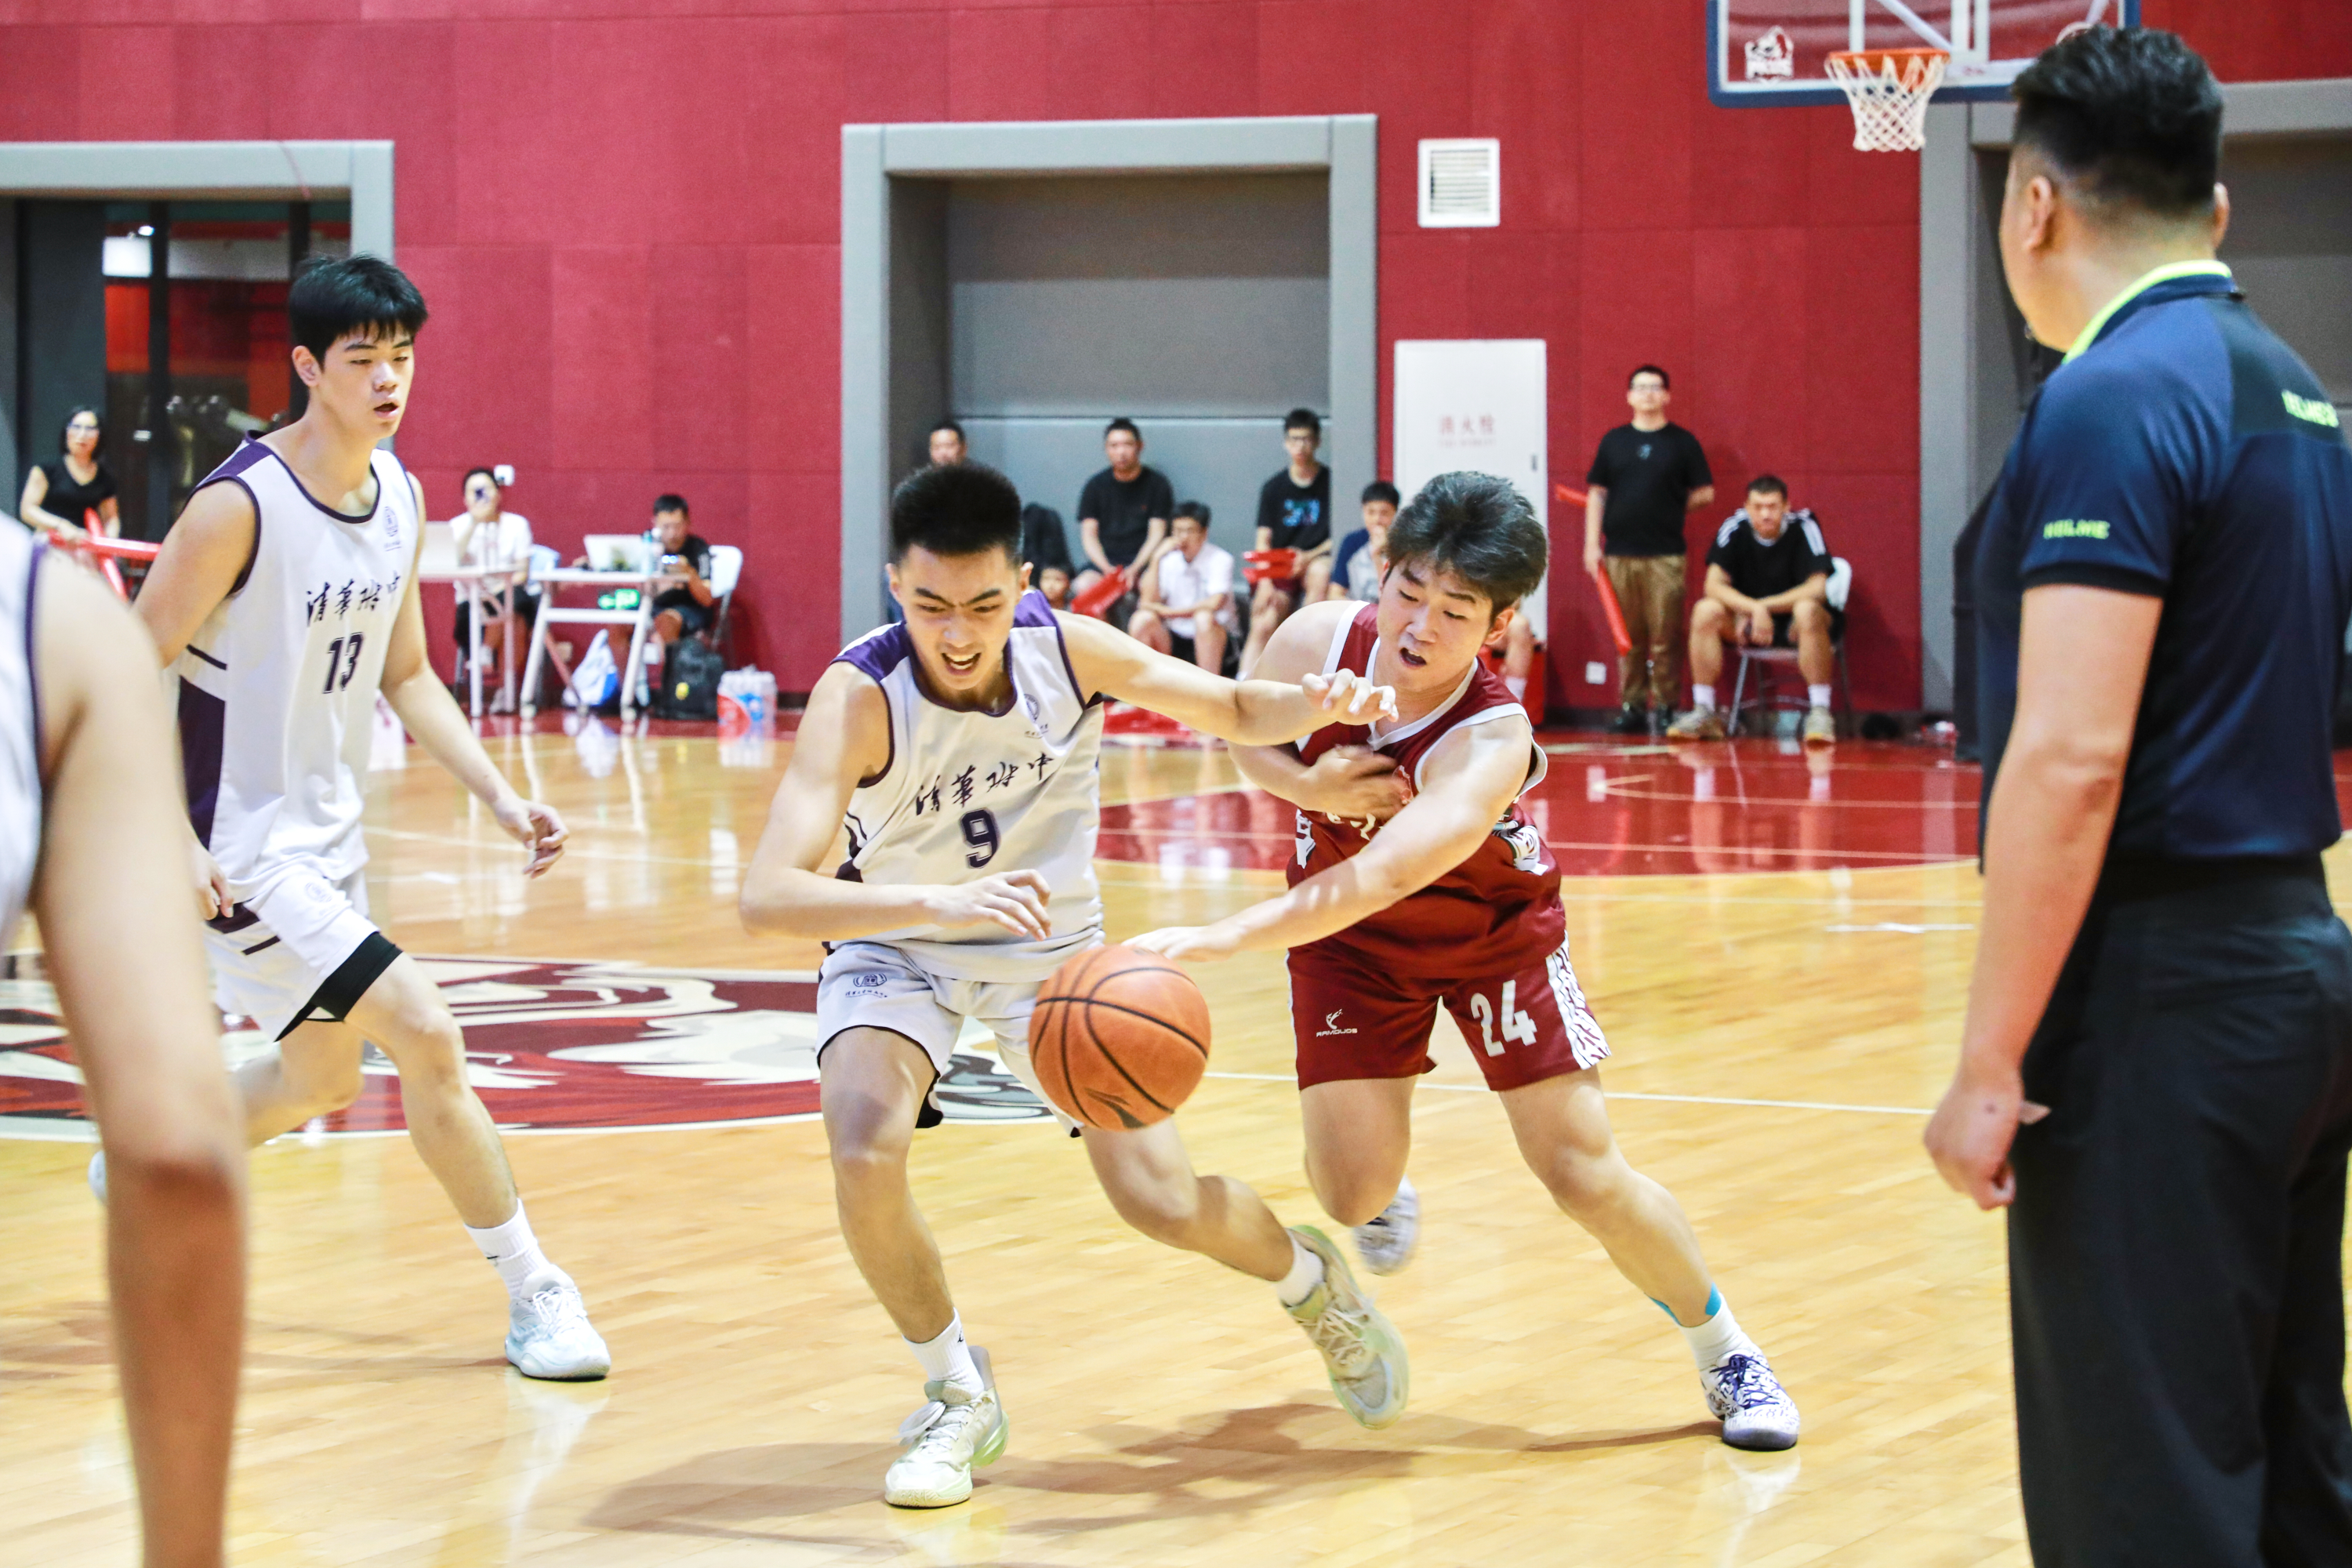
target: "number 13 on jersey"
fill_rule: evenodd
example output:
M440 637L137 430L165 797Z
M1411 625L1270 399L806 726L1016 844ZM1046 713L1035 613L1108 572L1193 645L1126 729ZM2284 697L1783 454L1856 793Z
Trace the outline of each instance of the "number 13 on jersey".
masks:
M364 641L364 633L352 633L344 637L338 637L329 644L327 651L326 675L322 691L329 695L348 688L357 670Z
M1492 1001L1483 993L1474 993L1469 1008L1479 1024L1484 1049L1488 1056L1502 1056L1507 1042L1533 1045L1538 1037L1531 1015L1516 1008L1516 981L1506 981L1496 1000ZM1496 1034L1499 1021L1500 1037Z

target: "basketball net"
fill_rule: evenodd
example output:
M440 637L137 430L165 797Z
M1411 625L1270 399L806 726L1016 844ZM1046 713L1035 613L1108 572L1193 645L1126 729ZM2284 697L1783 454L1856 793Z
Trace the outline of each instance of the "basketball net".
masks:
M1826 71L1848 95L1856 128L1853 145L1858 151L1917 152L1924 146L1926 108L1941 82L1949 55L1931 47L1832 52L1826 58Z

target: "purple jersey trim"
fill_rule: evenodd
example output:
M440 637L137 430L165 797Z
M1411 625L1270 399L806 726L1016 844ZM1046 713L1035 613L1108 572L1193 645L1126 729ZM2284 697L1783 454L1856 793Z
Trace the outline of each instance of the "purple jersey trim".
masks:
M886 730L889 749L883 769L870 777L859 780L857 788L871 788L887 777L895 763L895 723L884 679L912 656L912 647L902 625L895 625L850 645L834 661L846 663L870 678L879 690L886 706Z
M178 717L185 793L192 828L198 841L209 847L223 767L226 711L225 700L183 679L179 687Z
M1016 627L1045 627L1053 629L1073 696L1085 707L1091 707L1100 700L1099 694L1089 695L1081 687L1076 676L1061 622L1042 593L1033 588L1024 593L1016 605L1014 622Z
M248 555L229 590L229 596L234 597L245 587L257 558L263 521L258 498L241 476L258 463L270 450L248 432L243 444L195 487L199 491L215 483L233 483L247 493L254 516L255 531Z
M225 662L196 647L191 643L184 650L214 668L225 671L228 668Z

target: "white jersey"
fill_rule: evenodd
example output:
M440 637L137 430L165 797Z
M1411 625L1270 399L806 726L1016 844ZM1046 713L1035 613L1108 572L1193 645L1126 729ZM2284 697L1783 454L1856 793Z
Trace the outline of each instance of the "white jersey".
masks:
M249 567L175 661L179 727L191 823L244 902L297 867L338 882L365 865L361 823L376 699L387 645L421 545L422 531L408 474L387 451L371 455L377 500L366 516L346 516L314 500L268 443L249 439L203 483L237 483L254 501L257 532Z
M47 552L26 529L0 525L0 951L4 951L20 919L37 868L43 828L43 788L39 765L37 696L34 688L33 599L37 574Z
M850 853L838 876L879 885L953 884L1019 869L1038 872L1048 884L1052 935L1045 942L1018 937L993 923L949 929L925 924L862 940L891 944L944 977L994 982L1043 981L1067 958L1100 941L1101 905L1093 863L1098 824L1098 757L1103 707L1077 687L1058 622L1043 595L1033 589L1018 600L1006 655L1013 698L1000 712L949 709L924 694L912 643L903 625L882 627L852 644L836 657L877 681L888 705L891 752L880 774L855 790L845 815Z

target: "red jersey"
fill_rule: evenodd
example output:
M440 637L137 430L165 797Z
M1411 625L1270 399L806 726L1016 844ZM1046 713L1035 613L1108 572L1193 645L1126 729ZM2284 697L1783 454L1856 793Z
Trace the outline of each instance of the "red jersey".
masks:
M1351 953L1391 973L1434 978L1461 978L1499 973L1542 963L1564 945L1565 927L1558 866L1520 801L1546 773L1546 754L1531 743L1528 774L1519 797L1470 857L1424 889L1310 946ZM1444 737L1465 726L1527 717L1500 678L1475 660L1453 696L1428 715L1377 736L1369 726L1327 725L1296 744L1297 755L1308 763L1335 745L1366 745L1394 760L1417 789L1426 756ZM1352 856L1371 841L1379 826L1299 809L1295 853L1286 870L1292 886ZM1377 605L1366 605L1340 628L1323 671L1371 672L1377 643Z

